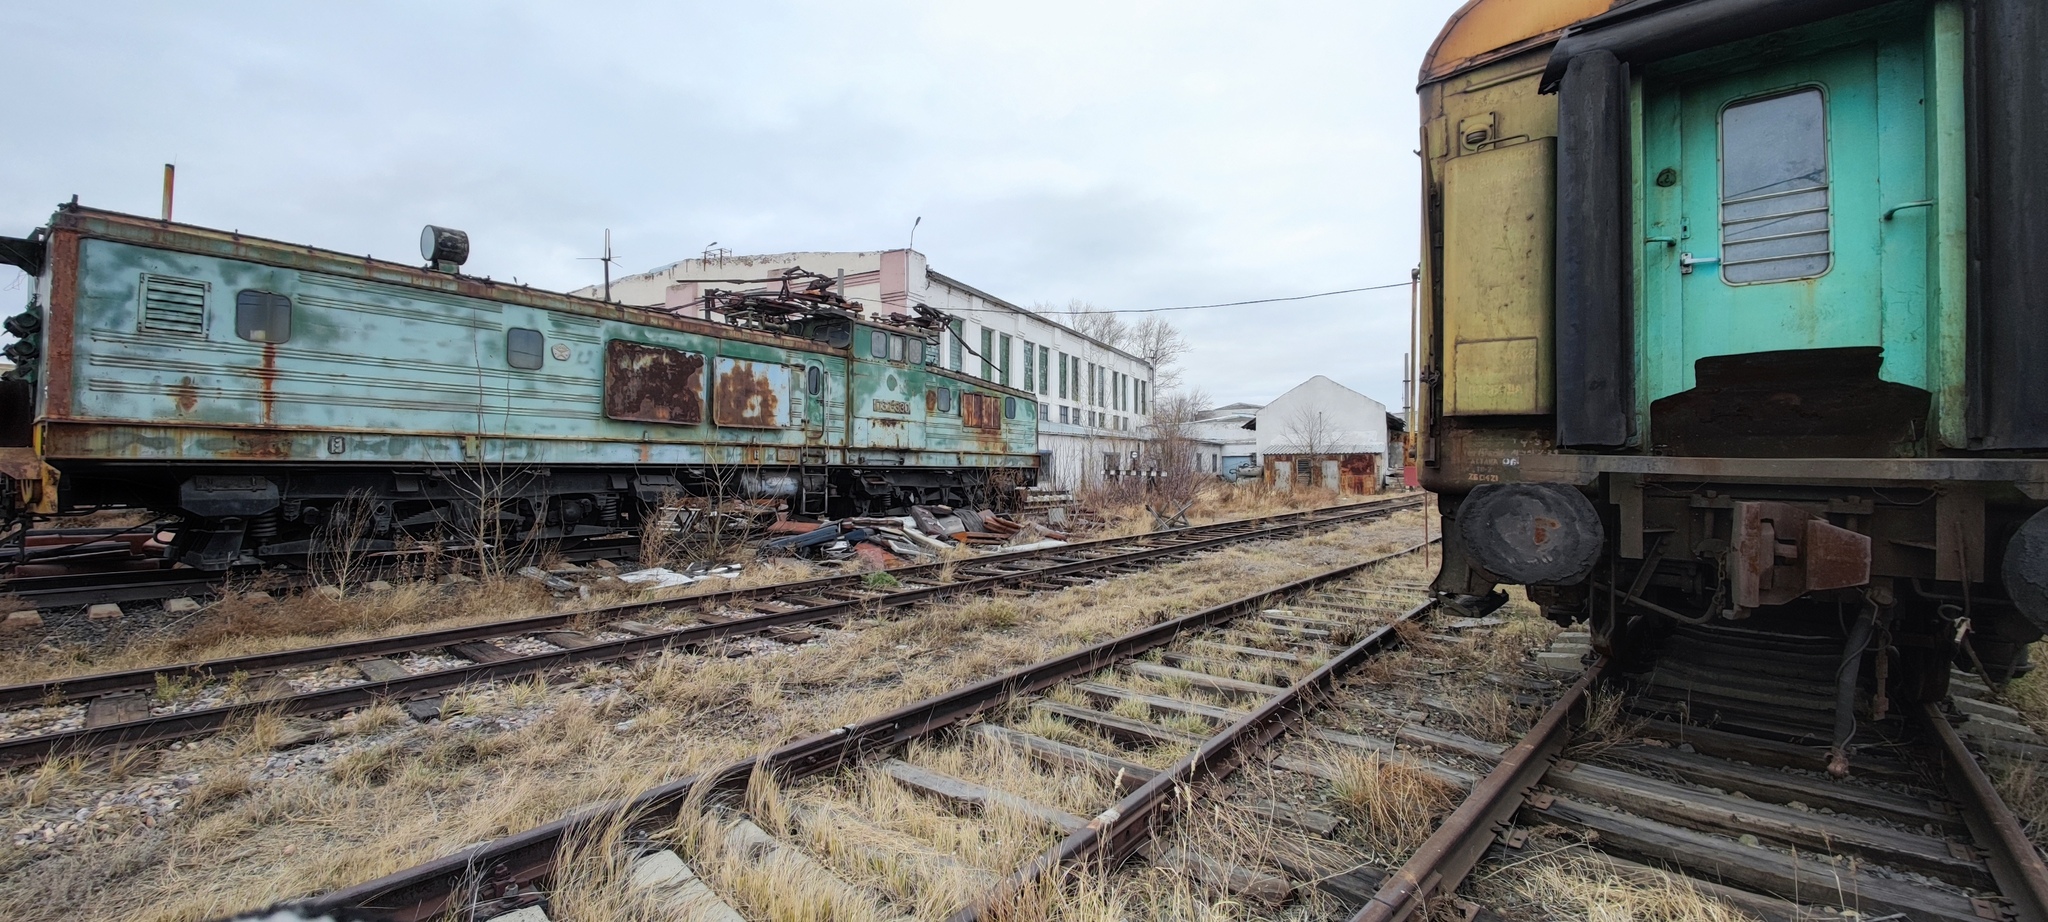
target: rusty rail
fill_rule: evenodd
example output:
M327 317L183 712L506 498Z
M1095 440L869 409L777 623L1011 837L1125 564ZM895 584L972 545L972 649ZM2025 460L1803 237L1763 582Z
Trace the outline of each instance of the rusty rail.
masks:
M1465 799L1405 864L1386 879L1374 897L1351 918L1351 922L1399 922L1422 910L1431 896L1454 891L1521 807L1528 794L1549 769L1569 737L1572 724L1582 710L1590 691L1606 672L1608 660L1600 657L1473 789Z
M2048 922L2048 866L1971 752L1936 704L1927 702L1913 712L1922 732L1937 742L1942 758L1942 770L1972 835L1986 853L1986 861L2001 892L2012 905L2019 922Z
M973 922L1002 915L1000 908L1050 875L1083 864L1112 868L1130 857L1171 820L1176 810L1193 804L1193 798L1177 796L1191 786L1223 780L1329 696L1339 678L1374 655L1400 643L1399 625L1420 619L1437 604L1433 599L1413 608L1366 636L1243 718L1201 744L1194 751L1139 787L1111 808L1000 883L985 897L951 915L948 922Z
M565 818L374 880L296 904L308 914L370 912L397 922L409 922L467 910L510 911L535 894L530 885L547 875L563 844L592 824L629 816L635 826L651 828L671 820L694 793L707 798L735 798L744 793L749 780L762 770L785 782L823 773L869 753L888 750L991 711L1022 695L1031 694L1171 642L1188 632L1204 629L1262 609L1274 599L1347 578L1378 564L1424 547L1417 545L1287 583L899 708L882 716L810 737L717 770L664 783L626 801L591 806ZM459 895L472 895L473 904L459 908L449 905Z
M219 659L0 686L0 706L15 707L76 701L110 693L155 689L160 677L175 679L221 677L237 673L256 675L291 667L313 665L434 648L453 643L570 627L573 623L617 621L646 611L683 606L716 605L780 595L799 595L861 586L860 575L827 577L697 595L632 602L376 638ZM1416 497L1363 503L1159 532L1133 538L1103 538L1046 549L986 555L954 564L957 571L1021 561L1086 553L1140 541L1179 541L1254 529L1236 537L1250 538L1279 533L1289 526L1332 525L1420 504ZM945 564L927 564L887 571L902 581L937 578Z
M444 693L469 684L528 675L578 663L605 661L671 648L689 648L728 637L845 618L867 610L902 607L950 596L994 591L1024 579L1071 575L1214 549L1320 524L1333 524L1378 514L1396 506L1381 502L1323 519L1305 518L1266 528L1155 546L1020 572L1009 572L893 592L883 596L846 600L715 624L706 624L487 663L475 663L416 675L0 741L0 769L33 764L54 755L178 739L217 732L239 718L260 712L294 715L327 713ZM312 648L320 662L442 646L454 642L543 629L599 612L612 617L649 608L722 601L721 597L707 596L641 603ZM168 670L139 670L0 690L0 700L21 704L63 700L65 687L133 687ZM194 669L204 676L267 670L309 661L290 658L307 650L281 654L262 654L173 669ZM778 594L799 591L806 583L768 588ZM25 699L24 691L44 688L44 699ZM1020 554L975 561L973 566L1024 556ZM1048 550L1069 552L1073 545Z

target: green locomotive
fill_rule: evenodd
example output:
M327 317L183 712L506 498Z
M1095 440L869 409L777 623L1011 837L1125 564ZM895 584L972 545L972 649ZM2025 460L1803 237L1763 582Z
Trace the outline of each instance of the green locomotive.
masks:
M461 275L467 236L431 226L422 242L425 268L76 206L72 203L29 237L0 239L0 258L34 277L28 308L8 322L17 369L0 388L0 472L12 521L114 506L152 509L172 517L174 558L210 570L246 560L300 556L342 514L371 547L390 547L404 536L498 534L526 540L571 541L634 530L665 497L747 497L780 500L801 517L886 512L917 503L976 504L1036 478L1036 403L1030 395L944 369L932 360L944 317L926 309L866 311L797 276L769 294L727 294L705 318L634 308Z

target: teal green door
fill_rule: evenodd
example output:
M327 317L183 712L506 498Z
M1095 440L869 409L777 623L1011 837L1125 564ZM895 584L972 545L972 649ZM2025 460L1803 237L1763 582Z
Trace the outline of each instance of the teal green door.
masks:
M1780 350L1859 346L1884 347L1884 379L1925 387L1926 209L1906 208L1886 217L1892 206L1926 199L1922 58L1917 41L1872 41L1757 66L1753 60L1725 59L1713 72L1746 67L1735 75L1660 81L1654 71L1645 82L1643 109L1643 245L1637 265L1642 280L1645 401L1692 388L1695 361L1703 357Z

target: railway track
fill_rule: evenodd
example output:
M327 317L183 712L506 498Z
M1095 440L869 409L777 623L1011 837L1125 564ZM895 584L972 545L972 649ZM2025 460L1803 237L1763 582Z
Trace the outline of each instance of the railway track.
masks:
M1866 738L1847 781L1827 777L1827 749L1632 715L1622 693L1601 692L1605 661L1563 678L1525 664L1504 620L1434 613L1422 586L1370 578L1375 561L1336 570L1162 624L695 777L306 903L309 910L528 922L579 914L597 881L705 920L759 917L781 886L827 902L832 917L986 919L1057 916L1054 906L1124 894L1147 902L1108 908L1172 917L1174 899L1228 897L1278 915L1339 919L1503 918L1478 903L1515 900L1501 881L1536 854L1580 860L1580 871L1689 892L1761 919L2043 920L2048 883L2041 857L1941 708L1912 711L1908 735ZM620 851L608 865L573 844L610 831ZM1577 917L1573 908L1522 906L1513 916Z
M169 566L160 556L143 553L131 543L114 544L107 554L89 552L102 543L86 542L70 559L76 564L93 568L76 571L57 565L54 557L40 557L22 568L29 571L56 569L62 572L17 572L0 579L0 594L10 595L25 605L54 608L77 607L97 604L157 601L183 596L206 597L219 596L232 581L266 577L275 582L275 589L306 590L321 582L315 574L301 570L243 567L224 573ZM600 559L630 561L640 552L637 538L592 539L557 553L561 560L580 563ZM374 554L362 563L362 579L372 579L422 569L417 554ZM453 563L460 564L460 550L441 549ZM96 533L112 529L87 529Z
M1093 541L889 571L895 587L876 587L858 574L673 599L646 601L276 652L0 687L0 708L28 711L50 731L0 740L0 769L33 764L57 754L82 753L209 734L255 714L308 715L335 713L384 701L400 701L419 719L437 715L442 695L467 685L549 672L564 666L624 658L667 649L692 649L733 637L764 634L781 639L803 639L802 628L953 596L1076 584L1231 545L1378 518L1421 505L1422 497L1402 497L1273 517Z
M563 819L301 904L304 913L359 912L402 921L446 917L536 922L561 898L558 860L579 841L623 822L638 845L629 875L668 898L697 902L702 918L737 918L662 839L704 807L710 835L697 842L742 863L765 863L807 878L806 889L832 905L828 916L861 918L857 902L872 899L806 850L804 834L859 825L846 799L808 798L819 791L872 785L899 788L953 810L1010 818L1022 836L995 836L994 840L1050 844L1093 828L1089 819L1126 790L1134 797L1178 786L1185 764L1217 749L1208 729L1235 721L1275 728L1279 716L1312 702L1347 665L1397 643L1429 607L1424 586L1374 577L1374 567L1420 549L1420 545L1256 593L993 678L714 771L668 782L623 803L594 805ZM1097 802L1050 803L933 766L993 759L1034 776L1039 787L1084 777ZM1268 682L1291 683L1284 702L1268 702L1249 715L1174 697L1176 688L1258 698L1281 688ZM926 848L923 855L938 872L993 886L999 876ZM786 809L754 810L771 778ZM1164 770L1148 765L1181 749L1191 753ZM1120 753L1119 746L1149 750L1146 761ZM1189 867L1207 867L1200 855L1187 855Z
M1903 738L1869 737L1850 780L1829 779L1826 748L1629 716L1624 699L1596 697L1608 664L1599 660L1566 685L1526 674L1480 676L1440 668L1352 681L1343 677L1383 650L1361 642L1285 692L1276 690L1184 760L1021 869L983 899L949 917L955 922L996 917L1064 870L1187 854L1162 828L1164 816L1228 809L1241 813L1235 831L1255 827L1260 846L1192 866L1209 886L1276 907L1312 890L1324 901L1319 916L1365 922L1436 918L1448 902L1454 918L1498 918L1477 902L1459 897L1460 884L1484 864L1505 867L1532 858L1530 830L1566 831L1573 844L1545 846L1590 861L1596 873L1681 887L1760 919L2048 920L2048 866L1942 709L1931 704L1911 712ZM1372 760L1380 798L1409 797L1415 791L1457 792L1456 807L1420 842L1342 829L1335 810L1265 808L1266 824L1242 802L1222 803L1223 777L1243 766L1263 777L1241 787L1294 791L1311 804L1340 803L1359 786L1357 759ZM1507 689L1527 730L1507 740L1469 732L1471 700L1490 683ZM1551 907L1556 917L1575 917L1584 909ZM1691 878L1677 885L1664 868Z

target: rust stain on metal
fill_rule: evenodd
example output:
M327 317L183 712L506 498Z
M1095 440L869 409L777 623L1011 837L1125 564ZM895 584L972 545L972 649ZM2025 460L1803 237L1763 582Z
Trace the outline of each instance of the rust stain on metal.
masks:
M263 425L274 425L276 369L276 343L264 343L262 363L257 373L260 380Z
M43 389L44 415L51 418L69 417L72 406L70 382L73 376L73 339L79 263L79 236L75 231L54 233L48 246L49 259L46 269L51 278L50 299L45 311L41 356L44 380L52 383Z
M731 369L718 375L713 391L714 419L719 425L751 427L778 427L778 411L780 399L768 377L755 371L750 363L735 363Z
M1870 537L1829 523L1825 518L1799 506L1778 502L1736 502L1729 555L1729 572L1735 604L1740 610L1787 603L1810 591L1866 585L1871 577L1872 553Z
M196 408L198 401L198 391L194 379L190 376L186 376L178 383L170 386L169 390L181 415L190 413Z
M276 461L289 460L293 455L293 441L291 436L286 434L252 433L234 433L221 444L205 446L210 453L223 459Z
M1367 452L1345 454L1339 458L1340 478L1339 489L1345 493L1362 495L1376 493L1379 485L1379 455Z
M990 395L966 393L961 395L960 404L963 426L974 429L987 429L1000 430L1002 421L1002 409L1001 398Z
M693 425L703 422L703 385L705 358L700 354L620 340L607 342L605 373L605 415L612 419Z

